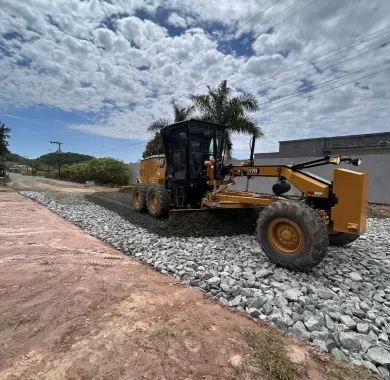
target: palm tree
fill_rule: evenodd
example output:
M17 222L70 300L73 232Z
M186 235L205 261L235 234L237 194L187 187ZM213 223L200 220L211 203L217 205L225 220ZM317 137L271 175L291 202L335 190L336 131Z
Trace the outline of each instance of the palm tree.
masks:
M174 115L174 121L166 119L159 119L152 123L148 128L148 132L159 132L162 128L175 122L179 122L188 119L193 115L195 111L195 105L186 106L182 106L177 103L175 99L171 99L171 103Z
M226 153L230 158L231 142L231 133L247 133L257 138L263 135L260 127L258 127L256 121L246 114L249 112L254 112L259 110L257 99L252 94L243 94L235 96L232 95L232 89L227 86L227 81L223 80L215 89L208 86L208 93L200 95L192 95L191 98L195 106L200 112L202 120L213 122L228 126L228 132Z
M8 140L10 136L10 130L4 123L0 121L0 157L6 156L4 155L7 153L9 153L8 146Z
M155 132L154 136L147 144L144 152L143 153L144 158L154 154L164 153L161 135L160 132L162 128L175 122L179 122L191 118L195 111L195 105L186 106L182 106L177 103L175 99L172 99L170 103L171 103L173 111L174 116L174 120L164 119L162 118L155 121L146 129L150 132Z

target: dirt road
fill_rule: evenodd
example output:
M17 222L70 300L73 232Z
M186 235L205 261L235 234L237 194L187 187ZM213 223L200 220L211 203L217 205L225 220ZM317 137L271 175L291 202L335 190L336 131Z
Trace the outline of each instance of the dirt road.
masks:
M13 173L9 173L10 181L9 186L17 190L50 190L66 192L92 193L96 191L101 192L117 190L112 188L106 187L97 186L87 187L83 184L78 183L59 180L47 178L39 176L30 176Z
M347 379L366 378L364 373L336 362L325 355L318 355L308 347L267 327L259 324L214 302L198 291L184 286L140 263L85 233L40 205L13 192L0 192L0 379L221 379L304 378L319 379L334 378Z

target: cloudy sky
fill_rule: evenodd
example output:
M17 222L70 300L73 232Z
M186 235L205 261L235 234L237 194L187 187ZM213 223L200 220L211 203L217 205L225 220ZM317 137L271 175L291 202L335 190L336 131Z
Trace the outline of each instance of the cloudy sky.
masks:
M359 133L390 131L390 0L180 0L0 0L0 117L12 130L11 148L14 152L32 157L55 150L48 140L58 139L64 142L63 149L100 156L111 156L130 161L138 160L149 136L145 129L154 119L172 117L169 102L172 97L187 105L189 95L204 92L207 85L213 86L225 78L236 92L248 92L257 96L262 110L254 116L266 135L257 145L256 152L276 151L280 140ZM234 156L245 157L249 138L244 136L234 136Z

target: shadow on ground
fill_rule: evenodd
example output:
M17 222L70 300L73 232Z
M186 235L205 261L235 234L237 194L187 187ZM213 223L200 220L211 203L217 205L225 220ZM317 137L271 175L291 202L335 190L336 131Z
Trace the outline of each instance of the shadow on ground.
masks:
M227 236L254 233L259 210L253 209L219 210L212 210L204 212L186 213L181 213L173 219L165 218L158 219L153 217L146 213L139 213L133 207L130 193L126 193L115 191L113 192L99 192L86 195L88 200L100 205L117 213L131 223L147 230L152 233L167 237L178 236L206 237L207 236Z

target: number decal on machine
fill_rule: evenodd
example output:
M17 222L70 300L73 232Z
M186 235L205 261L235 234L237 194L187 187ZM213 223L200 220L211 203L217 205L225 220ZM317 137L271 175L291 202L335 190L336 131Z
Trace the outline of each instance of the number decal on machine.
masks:
M248 171L248 175L256 175L258 173L258 169L256 168L249 168Z

